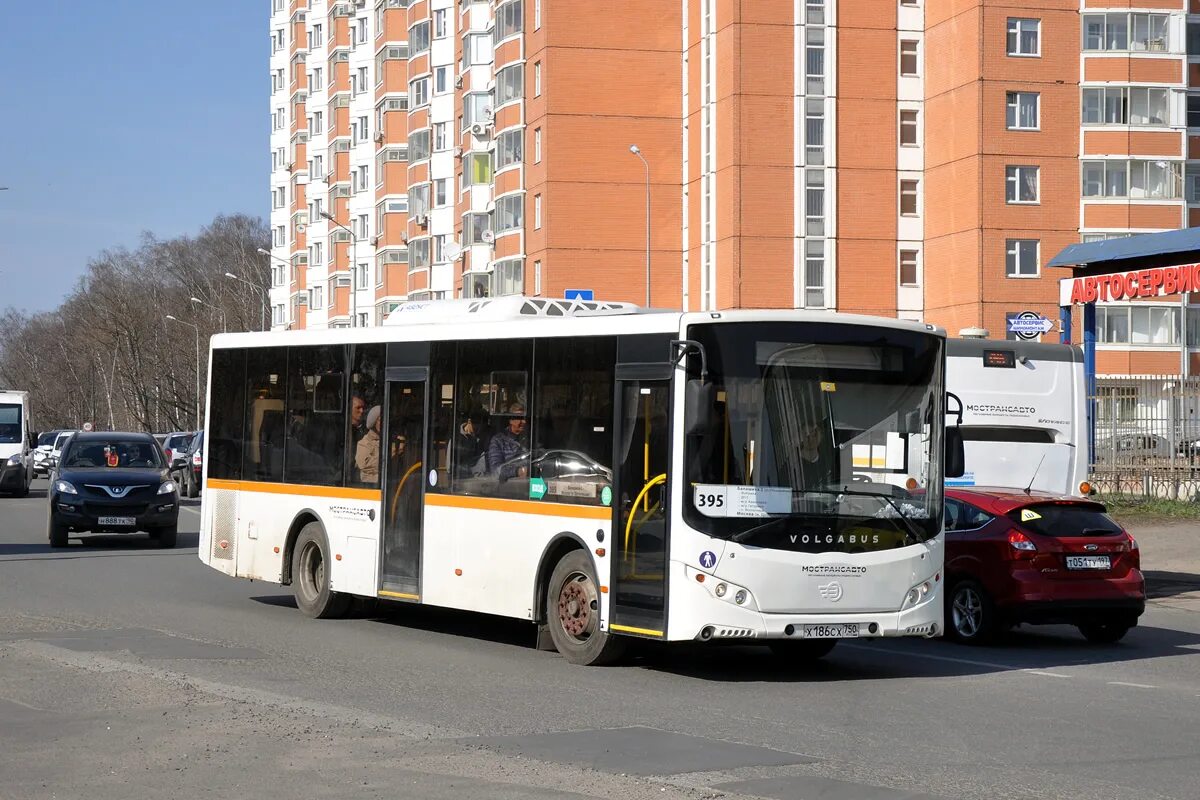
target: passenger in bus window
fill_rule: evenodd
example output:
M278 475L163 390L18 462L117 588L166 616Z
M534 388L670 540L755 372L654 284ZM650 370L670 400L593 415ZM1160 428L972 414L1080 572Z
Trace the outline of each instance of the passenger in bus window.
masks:
M373 485L379 485L379 475L380 437L381 423L381 406L373 406L366 416L366 432L358 443L356 449L355 463L358 470L360 482Z
M487 455L481 433L481 414L473 410L467 414L465 419L459 426L455 436L453 450L456 467L456 476L460 478L480 477L487 471Z
M351 404L350 429L352 437L352 442L355 446L361 438L365 435L367 428L364 424L364 415L367 409L366 400L360 395L357 394L352 397Z
M495 474L501 482L516 477L528 477L528 468L527 464L513 465L508 463L528 452L525 436L527 421L525 414L525 407L518 402L509 407L510 418L505 428L495 434L490 441L487 452L487 464L489 471Z

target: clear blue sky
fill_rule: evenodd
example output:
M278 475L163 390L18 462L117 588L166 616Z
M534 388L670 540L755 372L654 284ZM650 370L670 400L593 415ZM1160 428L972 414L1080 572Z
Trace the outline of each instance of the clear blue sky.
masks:
M241 212L266 217L269 212L268 1L262 0L40 0L2 3L3 31L0 35L0 185L10 189L0 192L0 309L12 306L32 311L52 309L71 290L91 257L112 246L136 246L143 230L164 238L196 232L217 214Z

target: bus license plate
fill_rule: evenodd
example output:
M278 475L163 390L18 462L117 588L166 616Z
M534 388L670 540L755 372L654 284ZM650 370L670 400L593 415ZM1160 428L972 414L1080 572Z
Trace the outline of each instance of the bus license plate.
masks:
M132 526L136 524L136 517L110 516L102 516L98 518L98 523L101 525L126 526Z
M1106 555L1100 556L1070 556L1066 557L1066 564L1068 569L1077 570L1085 570L1092 569L1107 570L1111 568L1110 556Z
M802 638L857 638L859 634L859 628L857 624L805 624L801 630Z

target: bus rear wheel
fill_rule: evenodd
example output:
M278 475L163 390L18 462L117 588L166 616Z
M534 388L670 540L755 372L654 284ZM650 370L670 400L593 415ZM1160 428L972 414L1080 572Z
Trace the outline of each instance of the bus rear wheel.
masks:
M332 590L329 573L329 547L323 527L318 522L310 522L301 530L293 550L292 579L294 592L298 608L307 616L318 619L342 617L350 606L351 597Z
M545 616L555 648L569 663L586 666L611 664L620 659L625 650L626 642L600 629L599 592L592 562L585 550L574 550L563 556L553 571L546 596Z

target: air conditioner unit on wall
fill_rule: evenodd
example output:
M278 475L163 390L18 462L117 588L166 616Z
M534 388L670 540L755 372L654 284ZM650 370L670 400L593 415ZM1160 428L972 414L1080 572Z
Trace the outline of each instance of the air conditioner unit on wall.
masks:
M476 123L471 126L470 130L473 135L481 138L487 136L490 130L489 126L480 123Z
M414 220L417 225L423 227L427 226L429 221L428 215L422 214L414 216Z

